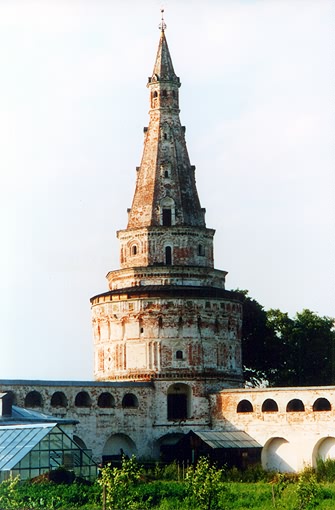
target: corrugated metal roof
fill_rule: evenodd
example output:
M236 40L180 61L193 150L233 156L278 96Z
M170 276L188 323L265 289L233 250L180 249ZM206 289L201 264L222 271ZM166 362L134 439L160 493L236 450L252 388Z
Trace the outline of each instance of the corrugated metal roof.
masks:
M54 423L47 423L49 424L12 425L0 426L0 471L13 469L16 465L21 460L58 424Z
M243 431L198 431L193 433L195 434L213 449L224 448L261 448L262 446L254 439L250 435Z
M49 415L33 410L20 407L13 405L12 408L12 412L11 416L0 416L0 426L7 424L11 425L23 423L43 423L47 422L54 423L56 422L60 424L74 424L79 423L78 420L66 418L61 418Z

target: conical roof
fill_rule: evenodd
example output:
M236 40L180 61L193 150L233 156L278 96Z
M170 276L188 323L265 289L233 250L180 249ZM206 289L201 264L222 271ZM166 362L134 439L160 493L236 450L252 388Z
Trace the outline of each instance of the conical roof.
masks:
M179 93L180 81L175 73L164 30L161 30L159 44L152 77L149 80L148 86L150 90L150 119L148 128L145 128L145 140L141 164L138 169L136 187L131 208L129 212L127 229L157 226L178 226L205 227L204 211L201 207L197 192L194 172L195 167L191 165L185 141L185 129L181 125L179 115ZM165 221L164 215L171 215L171 220Z
M175 74L172 61L167 42L164 30L161 30L161 34L155 63L152 75L152 77L159 81L170 81L179 82L179 78Z

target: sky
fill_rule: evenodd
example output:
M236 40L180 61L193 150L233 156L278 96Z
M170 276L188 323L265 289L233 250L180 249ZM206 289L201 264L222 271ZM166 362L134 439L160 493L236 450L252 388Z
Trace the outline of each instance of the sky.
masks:
M146 84L154 64L159 38L160 8L165 8L166 34L176 73L181 78L180 107L191 163L196 165L196 176L201 205L206 208L206 227L215 229L215 268L228 271L227 289L244 289L266 309L277 308L293 316L307 307L322 316L335 316L334 298L335 278L335 187L334 102L335 2L331 0L167 0L164 4L155 0L0 0L0 190L2 247L0 251L0 336L1 358L0 379L93 380L93 346L89 297L107 291L106 272L119 268L119 247L115 231L125 228L135 186L136 167L140 164L143 146L143 127L148 124L149 97Z

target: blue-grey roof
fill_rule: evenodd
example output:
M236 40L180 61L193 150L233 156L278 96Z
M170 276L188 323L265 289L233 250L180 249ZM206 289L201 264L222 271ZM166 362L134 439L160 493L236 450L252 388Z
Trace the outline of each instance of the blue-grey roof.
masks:
M75 424L78 423L78 420L60 418L32 410L12 405L12 412L11 416L0 416L0 426L7 426L16 424L43 423Z
M56 423L45 423L46 424L12 425L0 425L0 471L9 470L13 469L56 425Z
M243 431L234 431L198 431L194 432L197 436L201 438L207 445L214 449L221 448L261 448L262 446L254 439L250 435Z
M153 387L153 382L149 381L104 381L85 381L43 380L38 380L4 379L0 379L0 386L30 386L71 387L116 387L137 387L141 388L146 387Z

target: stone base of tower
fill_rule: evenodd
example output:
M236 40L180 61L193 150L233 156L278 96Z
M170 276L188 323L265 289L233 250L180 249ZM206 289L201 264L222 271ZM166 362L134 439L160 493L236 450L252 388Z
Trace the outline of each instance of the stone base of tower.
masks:
M235 294L221 288L153 285L114 290L91 298L95 349L95 379L102 381L124 380L135 381L167 379L168 380L219 380L229 383L227 387L239 387L242 383L241 340L242 314L242 306Z

